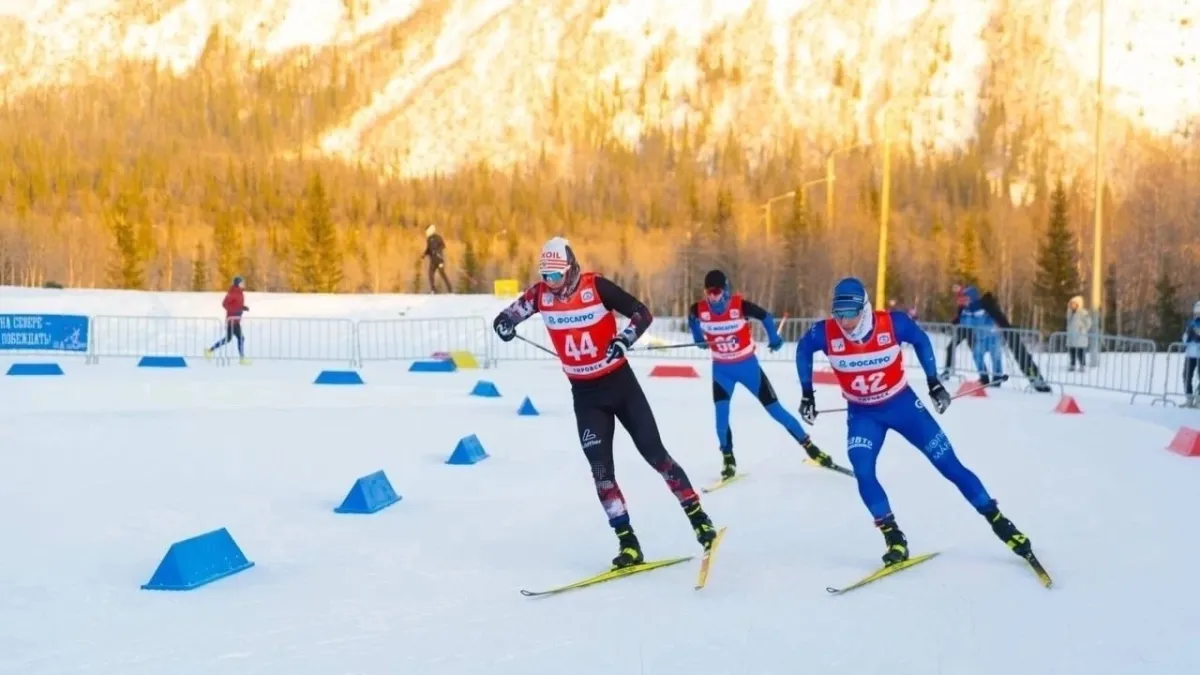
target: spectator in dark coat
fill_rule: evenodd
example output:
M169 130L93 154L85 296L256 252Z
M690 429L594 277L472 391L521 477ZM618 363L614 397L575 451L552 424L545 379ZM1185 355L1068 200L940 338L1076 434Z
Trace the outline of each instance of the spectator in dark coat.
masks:
M452 292L452 287L444 269L445 261L445 243L443 238L438 234L434 225L429 225L425 232L427 237L425 250L421 259L428 258L428 277L431 294L436 292L435 273L439 274L446 287L448 293Z

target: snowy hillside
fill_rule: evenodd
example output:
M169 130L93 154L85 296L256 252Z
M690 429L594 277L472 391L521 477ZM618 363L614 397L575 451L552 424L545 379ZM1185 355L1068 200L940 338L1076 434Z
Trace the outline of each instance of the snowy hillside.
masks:
M781 144L797 129L835 145L882 138L886 104L897 132L921 149L948 151L982 134L1004 149L1019 135L1034 147L1048 147L1070 166L1090 162L1100 19L1100 0L709 0L576 0L572 1L450 0L34 0L4 3L0 20L0 71L10 95L43 83L76 83L108 74L121 59L150 60L179 73L192 68L213 36L228 39L246 53L245 68L308 49L322 59L389 61L392 74L379 81L372 97L334 128L324 129L318 144L322 151L411 175L444 171L486 160L498 165L568 149L579 123L601 121L610 137L634 145L648 127L706 132L706 146L734 133L749 150ZM1131 133L1170 135L1189 128L1200 112L1200 1L1107 0L1105 99L1111 116L1106 136L1114 149ZM1005 109L1008 121L1002 129L980 129L982 111Z

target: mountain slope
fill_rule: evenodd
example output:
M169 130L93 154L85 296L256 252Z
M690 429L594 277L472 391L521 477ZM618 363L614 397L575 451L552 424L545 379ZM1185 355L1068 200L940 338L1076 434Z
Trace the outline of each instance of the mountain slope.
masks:
M1052 165L1085 167L1091 160L1099 1L993 0L521 0L36 0L0 4L0 72L11 96L35 85L66 85L106 75L122 60L153 60L179 73L192 68L215 32L225 36L246 54L244 70L312 47L321 58L382 61L392 73L373 83L372 97L312 140L319 150L405 176L451 171L483 160L502 166L544 153L551 157L604 136L634 145L648 127L687 130L702 152L733 133L746 150L769 149L798 131L819 150L881 138L887 116L893 134L919 148L945 153L979 137L1028 165L1041 150ZM1108 144L1117 148L1130 132L1167 136L1190 131L1200 107L1200 0L1147 3L1134 0L1107 0L1105 100L1109 109ZM983 128L984 112L1003 110L1002 125Z

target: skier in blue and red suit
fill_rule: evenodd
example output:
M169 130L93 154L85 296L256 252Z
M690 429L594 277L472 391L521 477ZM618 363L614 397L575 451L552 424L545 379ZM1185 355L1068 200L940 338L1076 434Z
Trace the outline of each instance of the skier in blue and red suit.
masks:
M882 558L886 567L909 559L907 540L897 525L888 498L876 474L876 461L889 429L897 432L922 452L937 470L956 486L969 503L990 523L994 532L1015 553L1033 562L1031 543L999 509L977 476L961 463L943 430L906 381L901 343L910 343L924 372L934 408L941 415L952 401L938 378L934 352L928 335L908 316L900 312L873 311L862 281L847 277L835 284L831 309L833 319L820 320L809 329L797 346L796 365L803 392L800 414L807 423L813 424L817 415L813 385L813 357L816 352L826 353L847 402L848 454L858 485L860 496L884 537L887 549Z
M712 351L712 386L718 444L723 457L722 480L732 479L737 474L730 423L730 399L738 383L756 397L770 415L798 442L813 461L826 468L836 467L832 459L815 445L798 420L781 405L771 383L764 372L755 354L756 346L752 338L750 319L760 320L768 336L768 350L777 352L784 344L771 313L734 292L726 275L720 270L710 270L704 278L705 298L689 306L688 325L695 343L701 347Z

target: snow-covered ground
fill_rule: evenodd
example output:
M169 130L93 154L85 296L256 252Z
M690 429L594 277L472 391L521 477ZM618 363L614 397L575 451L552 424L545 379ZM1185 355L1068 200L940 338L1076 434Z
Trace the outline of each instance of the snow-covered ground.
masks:
M133 360L60 360L65 376L0 380L0 673L263 674L396 673L530 675L614 673L980 675L1038 674L1177 675L1200 672L1200 589L1195 582L1194 502L1200 463L1163 450L1180 424L1200 428L1200 413L1078 395L1084 415L1055 415L1052 397L1003 390L957 401L941 419L957 450L1032 541L1057 583L1047 591L919 454L893 434L878 469L914 552L939 550L940 558L842 597L826 594L876 566L883 546L850 478L808 467L788 437L744 391L734 397L733 420L744 481L703 499L716 523L730 527L706 590L695 592L693 562L546 599L524 599L517 590L549 587L601 571L616 551L577 442L567 384L552 362L501 362L494 369L410 374L405 363L369 363L361 369L365 387L312 386L322 363L256 362L247 367L215 368L200 360L181 370L138 369ZM710 482L719 470L706 366L698 379L651 379L652 360L635 362L670 450L698 484ZM686 520L659 478L618 433L618 474L646 553L654 558L698 552ZM225 526L256 567L193 591L172 594L140 590L172 542ZM211 315L212 297L71 291L54 307L0 293L0 312ZM347 297L305 299L318 315L363 318L374 311L436 316L432 299ZM356 477L384 469L404 500L369 517L333 514ZM828 413L811 430L817 443L845 463L844 416ZM476 433L491 456L473 467L444 464L460 437ZM800 396L790 363L765 365L787 408L795 410ZM501 299L454 300L453 315L493 313ZM504 397L490 400L467 395L481 377L495 382ZM301 306L279 308L251 295L254 311L294 317ZM536 418L515 415L525 395L542 411ZM818 406L837 406L836 390L819 387Z

